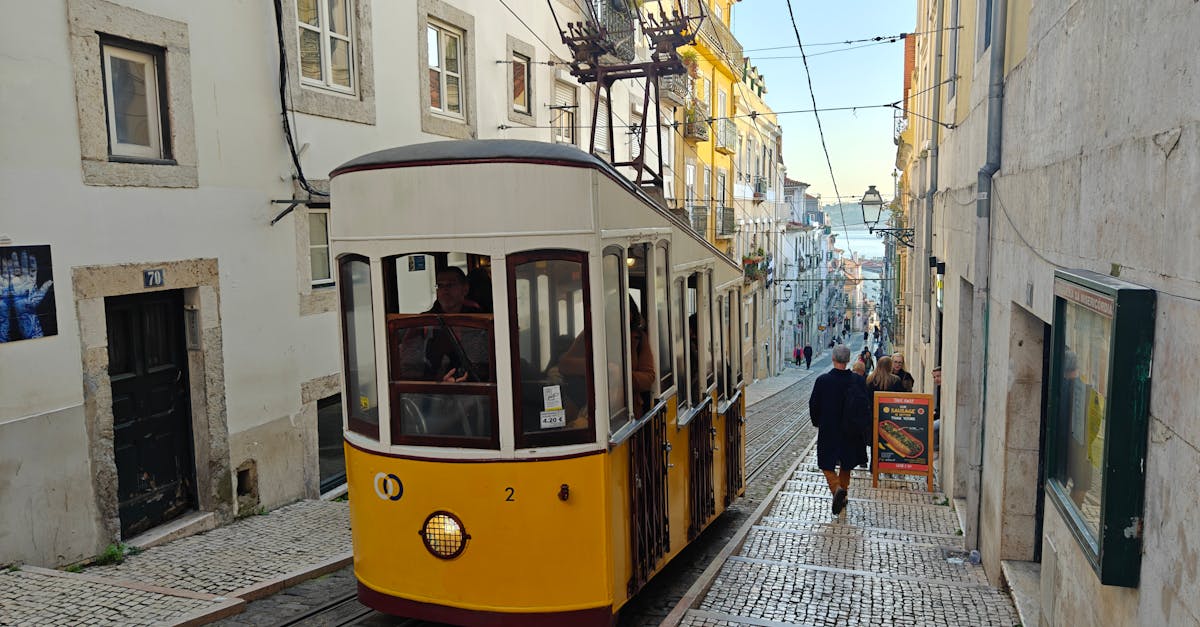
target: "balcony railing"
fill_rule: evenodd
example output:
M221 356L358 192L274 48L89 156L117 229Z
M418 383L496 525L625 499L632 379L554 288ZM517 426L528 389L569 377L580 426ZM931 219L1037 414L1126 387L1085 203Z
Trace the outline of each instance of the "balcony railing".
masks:
M631 63L635 57L635 39L636 33L634 15L624 1L602 0L593 0L593 5L598 24L606 33L606 42L613 60L623 63Z
M686 106L688 102L690 77L683 75L669 75L660 78L660 98L674 103L681 106Z
M708 215L709 211L707 207L702 205L698 205L690 207L690 222L692 227L695 231L703 236L707 237L708 219Z
M685 116L684 133L685 139L696 141L708 141L710 128L707 114L710 110L707 102L696 100L685 112Z
M741 76L744 68L743 48L726 25L722 22L720 18L706 11L707 15L698 34L700 39L718 54L724 58L736 76Z
M721 206L716 209L717 219L716 226L718 238L728 238L732 237L735 231L735 212L734 208Z
M737 130L733 120L725 118L720 118L715 121L715 149L724 154L733 154L737 148Z

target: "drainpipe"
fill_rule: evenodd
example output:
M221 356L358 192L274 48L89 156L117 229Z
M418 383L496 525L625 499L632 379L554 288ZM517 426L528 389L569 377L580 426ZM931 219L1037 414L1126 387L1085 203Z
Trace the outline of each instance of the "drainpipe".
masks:
M992 177L1001 167L1001 141L1007 21L1007 0L994 0L991 30L991 52L986 150L986 161L978 172L977 189L974 278L972 355L980 355L978 385L978 437L972 450L968 492L968 514L973 516L973 527L966 536L968 548L978 549L980 539L982 478L985 456L986 409L987 405L990 297L990 260L991 248L990 233Z
M934 71L933 76L933 92L932 96L933 106L929 124L931 141L929 185L925 200L924 252L926 257L932 255L934 198L938 188L938 162L941 112L941 93L944 29L944 14L945 4L944 0L939 0L936 12L937 16ZM929 298L922 312L922 338L927 344L931 336L932 301L931 274L924 260L915 260L914 266L922 270L922 293Z

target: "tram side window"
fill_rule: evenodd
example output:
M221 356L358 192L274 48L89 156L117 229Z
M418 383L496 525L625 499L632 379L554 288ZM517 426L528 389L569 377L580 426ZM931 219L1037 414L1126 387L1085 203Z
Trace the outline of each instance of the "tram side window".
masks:
M482 284L490 296L490 257L452 252L428 252L384 258L385 303L387 308L387 319L392 441L403 444L498 448L498 425L493 318L490 312L490 299L479 296ZM479 277L473 287L471 277Z
M673 327L679 330L674 340L675 350L675 360L679 389L678 394L680 407L690 405L690 371L688 367L689 346L688 341L691 331L690 321L686 312L686 281L682 278L675 281L674 293L675 301L673 309L675 319L681 323Z
M725 295L719 295L716 300L716 308L714 312L715 329L714 338L714 344L715 365L717 376L717 388L719 397L724 399L729 397L728 387L727 366L729 358L727 353L728 343L725 331L727 327L726 302Z
M702 399L701 392L702 386L700 332L702 326L698 306L701 297L699 289L700 277L699 273L693 273L688 276L685 297L685 305L684 309L688 322L688 340L687 344L688 362L689 397L693 406L698 405Z
M625 373L629 362L626 355L625 344L626 329L624 305L625 296L623 266L624 255L620 248L606 250L602 258L604 315L605 333L605 348L607 371L609 426L610 432L614 432L628 422L630 418L627 406L626 381Z
M703 341L705 361L703 365L705 376L704 390L710 390L716 383L715 375L716 361L715 323L716 313L713 306L713 288L712 281L713 273L709 271L702 275L700 307L704 321L704 334Z
M514 410L517 448L524 448L594 442L595 436L594 395L592 357L593 346L589 305L590 301L586 252L548 250L509 254L507 274L514 373Z
M376 369L370 267L368 258L357 255L344 255L339 258L339 281L342 315L342 327L344 342L344 370L348 423L349 430L374 438L379 438L379 424Z
M667 242L658 244L654 261L654 299L656 311L658 342L657 347L660 391L668 390L674 383L672 330L669 284L669 252Z
M650 249L649 244L635 244L629 247L627 260L629 324L625 327L630 351L629 370L631 388L632 418L640 418L651 408L653 392L658 378L656 374L657 368L648 330L649 278L648 266Z

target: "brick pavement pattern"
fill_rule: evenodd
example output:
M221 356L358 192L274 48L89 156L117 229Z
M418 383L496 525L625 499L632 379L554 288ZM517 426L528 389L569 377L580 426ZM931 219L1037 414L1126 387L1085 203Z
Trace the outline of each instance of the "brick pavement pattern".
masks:
M0 625L40 626L55 625L156 625L228 605L224 599L202 599L96 581L53 571L43 572L33 569L0 572Z
M86 572L91 575L109 577L210 594L228 594L304 568L351 550L348 503L311 500L296 503L262 515L250 516L205 533L181 539L127 558L123 564L90 568Z
M849 504L842 516L832 516L828 488L815 463L815 451L795 471L746 538L740 550L726 560L709 590L678 624L688 627L749 627L863 625L903 625L1013 627L1020 621L1008 592L989 585L981 565L970 565L954 512L942 493L925 493L924 479L893 477L881 482L880 489L870 488L870 473L855 471Z
M175 624L214 612L213 617L229 613L230 598L304 572L315 572L351 550L348 504L343 502L303 501L257 516L251 516L202 534L191 536L127 557L123 564L88 568L81 575L31 568L0 573L0 625L118 625Z

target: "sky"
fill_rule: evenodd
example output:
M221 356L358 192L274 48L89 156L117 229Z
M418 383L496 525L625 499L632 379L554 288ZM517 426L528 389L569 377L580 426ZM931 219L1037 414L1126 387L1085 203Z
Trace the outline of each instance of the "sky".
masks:
M877 105L898 101L902 98L903 40L851 49L844 44L818 45L914 31L916 9L914 0L790 0L810 70L817 108ZM892 197L895 148L893 141L893 110L886 107L851 111L828 111L819 113L835 179L830 177L813 112L778 115L784 137L783 156L789 178L811 184L810 194L821 194L823 204L834 203L835 185L843 197L859 196L873 183L887 201ZM777 112L813 108L786 0L743 0L733 6L732 30L751 62L766 77L766 103ZM774 46L793 46L774 50L754 50Z

